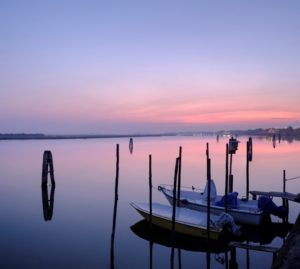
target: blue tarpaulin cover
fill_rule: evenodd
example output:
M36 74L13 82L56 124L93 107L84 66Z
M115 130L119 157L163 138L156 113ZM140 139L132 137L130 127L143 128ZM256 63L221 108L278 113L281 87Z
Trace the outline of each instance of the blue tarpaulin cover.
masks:
M238 194L237 192L231 192L233 193L228 193L227 198L227 203L228 207L233 208L237 208L238 204L238 198L237 200ZM215 205L223 207L225 206L225 196L223 196L221 200L216 202Z

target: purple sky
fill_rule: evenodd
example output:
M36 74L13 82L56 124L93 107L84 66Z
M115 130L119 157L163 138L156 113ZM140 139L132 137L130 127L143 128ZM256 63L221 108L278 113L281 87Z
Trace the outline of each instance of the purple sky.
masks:
M299 126L300 114L300 1L279 0L223 1L140 1L35 1L29 0L10 1L0 1L0 89L1 93L0 120L0 132L89 133L108 133L157 132L189 130L193 131L244 128Z

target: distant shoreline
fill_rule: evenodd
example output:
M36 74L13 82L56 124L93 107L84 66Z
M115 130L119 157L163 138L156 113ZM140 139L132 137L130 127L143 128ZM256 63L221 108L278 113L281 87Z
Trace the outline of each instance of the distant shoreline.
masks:
M171 136L175 136L178 134L123 134L125 135L119 134L95 135L56 135L34 134L0 134L0 140L59 140L66 139L87 139L116 138L120 138L141 137L154 137Z
M291 127L281 129L272 128L264 129L238 130L223 131L213 132L171 132L152 134L154 133L138 134L100 134L62 135L51 135L40 133L0 133L0 140L50 140L73 139L93 139L116 138L153 137L161 137L184 136L223 136L227 135L234 136L245 136L268 137L277 137L285 140L300 139L300 128L294 129Z

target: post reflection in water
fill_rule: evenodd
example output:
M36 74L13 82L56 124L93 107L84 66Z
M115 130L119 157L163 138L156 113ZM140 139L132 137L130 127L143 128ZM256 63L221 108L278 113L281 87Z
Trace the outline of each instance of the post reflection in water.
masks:
M139 237L149 241L150 259L150 269L152 269L153 251L153 244L156 244L170 248L171 252L171 267L174 268L175 253L174 249L178 249L178 268L182 268L181 255L181 250L206 253L206 268L208 269L213 268L214 264L212 264L212 254L215 255L216 262L224 265L224 268L234 269L238 269L237 252L237 248L242 249L246 249L246 268L250 269L250 250L252 249L256 251L266 252L266 253L275 251L275 247L272 251L272 248L267 246L273 240L277 237L285 238L292 227L292 224L272 223L265 227L244 226L241 230L244 235L240 238L235 238L236 241L230 241L233 239L227 236L221 240L207 242L206 238L194 238L196 237L176 233L176 240L172 240L172 232L156 226L153 224L151 229L147 220L141 220L129 228ZM260 246L256 246L258 242Z
M45 221L49 221L51 220L53 215L54 201L55 185L50 185L50 198L49 200L49 195L48 186L46 185L44 186L42 186L42 197L43 209L43 213Z
M228 240L223 240L215 242L213 241L208 245L206 239L196 238L192 236L176 233L176 240L172 240L172 232L159 227L153 225L151 229L147 220L141 220L129 228L133 231L134 235L135 234L139 237L150 242L150 268L152 268L152 258L153 245L154 243L163 246L167 247L171 249L171 265L174 269L174 256L175 251L172 253L172 249L177 249L178 261L178 268L182 268L181 250L196 252L209 252L207 263L207 268L211 268L210 259L211 252L215 254L223 253L229 249L231 249L227 246Z

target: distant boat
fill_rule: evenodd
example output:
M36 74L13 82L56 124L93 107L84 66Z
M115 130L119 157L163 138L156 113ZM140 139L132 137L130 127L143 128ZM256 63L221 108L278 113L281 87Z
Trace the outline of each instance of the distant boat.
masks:
M258 200L246 200L240 199L236 197L234 205L230 201L228 198L228 213L233 217L236 222L243 224L260 225L264 220L266 215L258 206ZM206 212L207 208L207 197L204 192L194 188L181 188L180 195L180 206L202 212ZM220 196L215 193L212 197L210 204L211 212L214 214L221 214L224 210L224 196ZM173 186L165 185L160 185L158 188L165 196L170 203L173 204ZM229 198L233 198L230 195Z
M203 212L192 210L186 208L182 208L176 207L175 222L175 232L180 233L187 235L198 237L206 238L208 236L207 223L207 214ZM165 205L157 203L152 203L152 223L155 225L168 230L172 230L172 207L168 205ZM232 222L233 221L232 217L225 213L221 215L210 214L210 239L214 240L218 240L225 232L224 226L229 224L231 222L232 226L231 227L235 232L238 231L238 227ZM131 206L137 210L145 219L149 221L150 217L150 211L148 203L133 203L132 201Z

